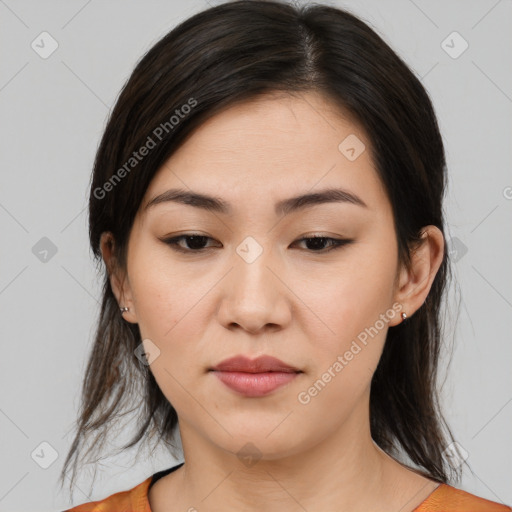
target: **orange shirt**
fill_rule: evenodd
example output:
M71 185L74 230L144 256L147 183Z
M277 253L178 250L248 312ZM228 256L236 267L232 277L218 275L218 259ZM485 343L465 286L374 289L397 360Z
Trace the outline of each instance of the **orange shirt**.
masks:
M412 512L512 512L511 507L479 497L446 484L441 484ZM151 512L148 496L148 491L153 475L130 490L116 493L102 500L79 505L63 512ZM165 470L166 475L170 470Z

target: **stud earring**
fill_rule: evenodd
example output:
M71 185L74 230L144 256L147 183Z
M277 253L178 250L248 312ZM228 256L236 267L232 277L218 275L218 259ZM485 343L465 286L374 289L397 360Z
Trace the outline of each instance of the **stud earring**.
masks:
M406 313L404 312L401 313L402 321L405 321L407 317Z
M122 313L129 311L129 307L120 307L121 314Z

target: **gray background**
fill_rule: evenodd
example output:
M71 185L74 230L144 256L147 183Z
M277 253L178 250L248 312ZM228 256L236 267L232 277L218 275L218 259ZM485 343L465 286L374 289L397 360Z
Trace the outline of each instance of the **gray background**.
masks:
M143 53L177 23L208 5L203 1L30 1L0 0L1 39L0 102L1 129L0 214L1 239L0 280L0 324L3 352L0 371L0 511L61 510L69 506L66 496L58 492L57 477L72 439L70 432L78 405L78 395L101 296L87 238L87 192L94 154L109 112L122 85ZM349 9L372 25L417 73L433 98L446 146L449 170L449 187L445 209L448 223L447 236L457 260L455 268L462 295L458 320L453 292L446 306L450 321L447 337L456 328L454 356L443 391L447 417L474 473L467 471L460 487L483 497L512 504L512 442L511 310L512 306L512 178L511 171L512 79L509 36L512 26L512 1L369 0L354 2L329 2ZM93 494L87 495L89 480L84 472L75 493L75 505L135 486L151 474L175 463L164 450L151 457L143 457L132 467L135 451L103 462ZM44 60L30 45L45 30L59 43L56 51ZM450 34L456 30L470 46L461 54L463 40ZM39 251L53 244L57 252L45 255ZM50 463L54 449L58 458L45 469L40 466Z

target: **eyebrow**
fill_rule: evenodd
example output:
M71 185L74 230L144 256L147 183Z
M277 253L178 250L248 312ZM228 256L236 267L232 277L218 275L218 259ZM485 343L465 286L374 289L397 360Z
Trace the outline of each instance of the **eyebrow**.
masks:
M352 204L365 208L368 208L365 202L358 196L346 190L338 188L329 188L313 193L307 193L279 201L275 205L275 211L276 215L286 215L315 205L338 202ZM207 195L182 189L170 189L151 199L144 208L144 211L159 204L170 202L174 202L224 214L230 215L233 210L231 205L221 198Z

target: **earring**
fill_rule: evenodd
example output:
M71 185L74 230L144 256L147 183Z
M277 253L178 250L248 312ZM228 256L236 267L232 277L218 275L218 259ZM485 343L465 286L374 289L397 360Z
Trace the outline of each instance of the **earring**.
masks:
M404 312L401 313L402 321L405 321L407 317L406 313Z
M121 314L122 313L129 311L129 307L120 307Z

